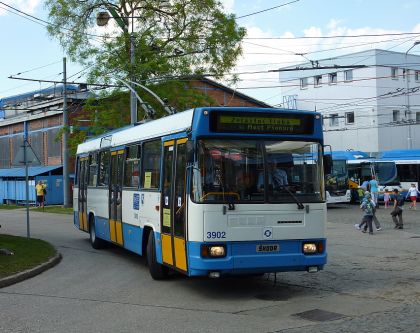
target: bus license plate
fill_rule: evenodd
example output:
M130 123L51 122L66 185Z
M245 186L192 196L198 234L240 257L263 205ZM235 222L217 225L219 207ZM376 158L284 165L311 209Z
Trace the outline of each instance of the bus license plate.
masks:
M256 246L256 252L266 252L264 253L271 252L279 252L280 248L279 244L261 244Z

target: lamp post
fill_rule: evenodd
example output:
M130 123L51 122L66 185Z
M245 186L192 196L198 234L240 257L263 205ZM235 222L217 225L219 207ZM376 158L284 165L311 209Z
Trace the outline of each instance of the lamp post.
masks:
M411 124L411 118L410 103L409 78L408 59L408 55L409 51L415 47L415 46L420 44L420 41L415 41L411 47L405 52L406 75L406 110L408 117L409 122L408 127L408 135L407 139L408 149L412 149L412 143Z
M97 14L96 21L98 26L105 26L108 22L111 17L109 13L111 13L112 17L116 20L117 24L122 28L124 32L128 32L128 24L129 26L128 18L123 18L116 12L114 8L108 7L109 12L100 12ZM130 72L131 80L133 80L133 69L135 61L135 55L134 32L134 23L133 21L134 17L131 17L131 22L130 45L130 62L131 68ZM134 91L134 86L133 89L130 89L130 120L131 124L135 124L137 121L137 100Z

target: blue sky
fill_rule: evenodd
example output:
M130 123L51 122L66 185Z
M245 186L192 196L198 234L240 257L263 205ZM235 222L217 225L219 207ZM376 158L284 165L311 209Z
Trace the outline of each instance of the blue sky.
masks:
M258 14L238 19L238 23L248 29L248 37L255 38L270 37L337 36L376 34L383 36L360 38L305 39L246 39L243 44L244 54L238 62L236 72L268 70L290 65L306 60L294 53L305 53L306 58L313 60L375 48L388 49L405 52L415 40L420 40L420 1L410 0L393 1L389 0L298 0L288 5ZM21 77L52 80L61 80L63 51L57 41L48 37L45 27L4 10L5 6L0 3L0 33L2 44L0 55L0 98L43 88L49 86L45 84L7 79L9 75L22 73ZM222 0L226 10L235 13L238 17L294 1L292 0ZM42 0L0 0L5 3L37 17L47 20L47 14ZM241 79L234 88L246 88L265 85L275 85L278 81L276 74L259 73L251 75L240 75ZM281 99L279 88L268 89L247 89L242 92L274 104L279 103ZM67 67L68 75L72 75L81 69L80 65L69 63ZM391 36L383 34L416 32L419 35L399 36ZM420 45L410 53L420 54Z

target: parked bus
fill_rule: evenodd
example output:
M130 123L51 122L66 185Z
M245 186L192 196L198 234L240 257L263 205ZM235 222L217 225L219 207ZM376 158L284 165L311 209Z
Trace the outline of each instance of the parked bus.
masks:
M190 110L95 138L79 145L77 151L76 181L74 191L74 223L77 228L89 233L92 246L96 249L109 242L146 257L151 275L155 279L164 279L171 269L190 276L216 277L232 274L253 274L284 271L302 271L315 272L322 269L327 259L324 229L326 217L323 165L323 139L321 117L319 113L276 109L244 108L217 108L209 107ZM272 170L280 170L286 177L281 186Z
M359 202L360 188L364 181L372 179L372 176L375 176L379 185L379 200L383 200L383 193L386 191L391 191L396 188L400 190L401 188L396 166L393 161L387 161L370 157L367 153L360 151L335 151L333 154L334 158L341 158L347 160L349 182L349 186L351 190L351 202Z
M400 180L403 194L405 195L413 182L418 189L420 182L420 150L416 149L411 149L409 150L395 150L383 152L380 156L381 160L395 162L399 179Z
M350 203L351 199L351 192L349 186L348 169L347 164L347 160L342 158L336 158L333 152L332 157L332 164L331 173L325 175L325 179L326 197L327 204L344 203Z

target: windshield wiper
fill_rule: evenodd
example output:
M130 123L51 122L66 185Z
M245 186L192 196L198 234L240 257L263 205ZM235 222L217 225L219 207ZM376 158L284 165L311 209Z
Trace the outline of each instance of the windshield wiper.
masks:
M294 194L292 191L291 192L287 185L286 186L284 185L279 185L283 188L284 188L293 199L297 205L300 210L304 209L305 208L304 206Z

